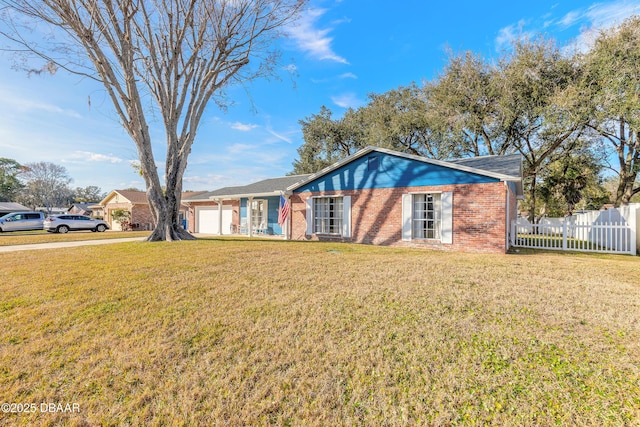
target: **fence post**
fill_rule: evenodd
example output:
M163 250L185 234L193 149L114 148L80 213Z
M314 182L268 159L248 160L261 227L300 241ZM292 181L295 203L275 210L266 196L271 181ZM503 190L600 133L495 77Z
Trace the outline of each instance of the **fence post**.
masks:
M567 250L567 233L568 229L567 224L567 218L566 216L563 220L562 226L563 228L562 235L563 233L562 248L563 250Z
M630 230L630 249L631 255L637 255L637 251L638 225L638 212L640 212L640 206L638 206L634 205L629 206L629 217L627 220Z

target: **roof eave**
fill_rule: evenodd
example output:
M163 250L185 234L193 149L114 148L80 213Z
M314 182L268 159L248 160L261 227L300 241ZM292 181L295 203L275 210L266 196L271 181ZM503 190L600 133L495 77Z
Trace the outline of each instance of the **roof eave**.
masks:
M206 201L215 200L233 200L243 198L269 197L274 196L278 196L281 194L285 193L285 191L276 190L271 192L249 193L244 193L225 195L214 196L210 196Z

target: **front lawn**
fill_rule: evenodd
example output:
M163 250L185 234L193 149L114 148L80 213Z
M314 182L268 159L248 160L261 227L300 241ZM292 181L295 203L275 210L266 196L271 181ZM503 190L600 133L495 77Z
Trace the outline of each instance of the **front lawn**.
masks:
M0 413L0 425L472 425L637 425L640 421L640 260L635 257L600 255L596 257L552 253L508 255L459 254L342 244L230 239L204 239L196 241L165 243L136 242L58 250L43 257L35 250L0 255L0 402L36 403L35 413ZM79 412L41 412L55 403Z

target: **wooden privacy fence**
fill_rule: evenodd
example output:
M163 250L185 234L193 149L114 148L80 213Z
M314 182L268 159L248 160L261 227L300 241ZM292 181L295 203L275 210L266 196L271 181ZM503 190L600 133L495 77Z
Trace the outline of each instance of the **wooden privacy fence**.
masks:
M608 223L588 224L572 223L566 218L561 225L550 226L546 224L532 224L522 225L513 220L511 234L511 245L517 247L544 249L627 254L636 255L635 233L628 224Z

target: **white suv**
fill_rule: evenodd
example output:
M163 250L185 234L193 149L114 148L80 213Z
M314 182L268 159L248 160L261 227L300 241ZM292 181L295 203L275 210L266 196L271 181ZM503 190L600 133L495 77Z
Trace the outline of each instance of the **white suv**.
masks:
M66 233L70 231L89 230L95 232L103 232L109 228L108 224L102 220L93 219L87 216L72 214L64 214L60 215L53 215L44 220L44 230L51 232Z

